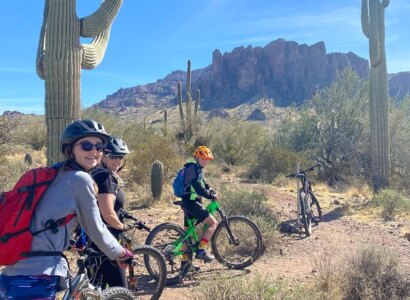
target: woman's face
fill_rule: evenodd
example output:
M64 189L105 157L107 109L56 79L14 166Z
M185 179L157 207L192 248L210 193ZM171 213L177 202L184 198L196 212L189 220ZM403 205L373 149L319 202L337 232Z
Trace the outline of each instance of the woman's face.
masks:
M123 166L124 162L124 156L122 155L117 155L117 156L109 154L110 155L103 156L102 161L106 167L107 168L113 172L115 173Z
M101 160L103 152L102 151L102 140L98 137L89 136L91 137L85 137L78 140L74 143L73 148L73 154L76 162L87 171L88 171L97 166Z

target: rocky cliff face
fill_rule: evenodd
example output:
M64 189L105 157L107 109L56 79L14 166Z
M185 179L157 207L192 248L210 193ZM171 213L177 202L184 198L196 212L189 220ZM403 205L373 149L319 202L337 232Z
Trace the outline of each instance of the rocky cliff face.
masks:
M410 93L410 72L399 72L401 73L391 74L389 81L389 95L396 98L400 100L402 99Z
M192 88L193 94L199 88L201 92L201 103L202 109L225 108L235 107L243 103L256 101L262 98L272 98L276 106L287 106L291 104L300 104L305 100L310 98L316 90L329 86L335 78L338 71L348 67L356 71L360 77L367 77L369 70L368 61L352 53L326 53L325 44L320 42L310 46L304 44L300 45L295 42L278 39L263 47L237 47L232 52L222 54L219 50L215 50L212 55L212 64L204 69L194 70L192 74ZM176 71L162 79L147 85L121 89L98 104L100 107L145 106L164 107L176 104L177 86L177 81L185 82L186 78L185 71Z

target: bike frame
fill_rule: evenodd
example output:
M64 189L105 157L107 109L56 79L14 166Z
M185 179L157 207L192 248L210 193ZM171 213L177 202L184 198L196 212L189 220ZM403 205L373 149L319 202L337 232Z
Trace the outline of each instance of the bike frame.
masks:
M196 226L198 223L198 219L194 218L190 218L192 219L187 219L188 227L187 231L183 237L179 237L176 241L171 244L175 246L172 252L172 255L182 255L186 252L192 249L195 251L197 250L197 246L199 242L199 237L195 230ZM206 209L211 215L215 215L215 212L218 212L221 217L223 222L228 222L228 219L220 208L218 201L213 200L207 205ZM236 245L240 244L239 243L231 231L228 223L227 230L231 241ZM189 245L191 249L182 250L183 245L192 237L194 243ZM204 228L206 230L206 223Z

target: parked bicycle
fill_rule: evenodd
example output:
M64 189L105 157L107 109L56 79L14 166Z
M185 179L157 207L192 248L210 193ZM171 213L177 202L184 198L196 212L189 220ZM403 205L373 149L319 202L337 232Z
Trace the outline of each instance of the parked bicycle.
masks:
M153 247L146 245L139 245L135 247L132 246L133 242L133 238L132 237L135 231L130 234L124 233L120 234L120 243L134 254L134 264L128 266L128 288L134 292L135 296L152 295L150 299L155 300L159 299L162 293L166 283L166 263L164 258L160 251ZM121 211L122 215L126 219L133 221L132 226L136 229L150 231L150 228L145 225L144 223L125 211ZM146 267L146 263L149 263L150 267L148 271Z
M134 294L128 289L121 287L111 287L104 290L97 286L91 284L87 274L86 267L90 258L100 258L105 254L95 252L90 249L85 249L80 252L80 256L77 260L77 266L78 268L77 273L73 278L70 273L68 279L69 285L68 289L64 293L61 300L76 300L80 299L97 300L131 300L135 299ZM125 263L132 264L132 259Z
M312 232L312 223L318 224L322 216L322 213L320 205L316 197L313 192L308 176L308 172L312 171L320 166L320 164L315 165L297 173L285 176L288 178L299 178L302 184L302 186L299 191L300 211L302 222L304 227L305 235L310 236Z
M249 219L243 216L233 216L227 217L222 211L218 202L213 199L206 208L213 216L217 211L221 219L211 239L211 247L216 259L222 264L231 269L243 269L254 263L261 255L263 248L263 241L261 233L257 225ZM151 245L160 250L163 254L165 258L167 266L167 276L166 285L176 284L182 281L192 267L192 262L193 254L198 250L199 239L195 229L198 224L197 219L188 219L188 230L185 232L183 228L175 224L169 223L160 224L151 231L146 240L146 245ZM146 267L154 278L156 275L150 262L146 260ZM187 254L189 259L186 262L182 261L182 254ZM175 201L175 205L181 206L182 201Z

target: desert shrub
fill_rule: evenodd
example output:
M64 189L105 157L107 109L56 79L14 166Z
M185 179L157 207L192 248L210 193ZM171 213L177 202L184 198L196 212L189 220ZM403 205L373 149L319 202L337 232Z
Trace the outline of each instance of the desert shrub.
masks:
M279 280L265 275L257 274L251 278L242 276L236 277L224 277L220 275L215 276L206 282L206 284L200 285L193 295L193 299L224 300L241 300L256 299L260 300L297 299L302 299L307 297L307 299L317 299L314 294L310 294L307 288L300 284L296 284L292 283L292 289L289 283L283 280Z
M15 185L17 181L23 173L27 170L27 166L24 162L23 160L11 159L4 159L0 165L0 191L4 191L9 190Z
M15 138L15 142L22 145L29 145L33 149L38 151L42 150L46 143L46 125L42 122L35 121L33 122L29 122L23 125L20 129L18 133Z
M369 134L367 85L351 70L345 70L338 75L334 83L329 87L320 91L302 107L290 113L281 123L275 135L275 142L281 147L292 151L305 153L309 159L327 162L330 167L326 176L332 186L337 181L352 176L370 176L366 172L369 168Z
M346 268L342 275L344 279L342 291L344 292L343 299L406 299L410 296L410 286L409 278L399 271L397 260L380 249L373 247L358 250L358 252L346 260Z
M260 125L237 120L226 120L215 118L210 121L207 125L208 129L208 134L209 146L212 150L216 158L224 160L226 163L236 165L252 165L268 143L271 138L268 134L266 128L264 128Z
M303 156L288 150L283 149L273 145L271 145L258 155L255 164L250 167L248 176L251 178L261 179L270 183L280 174L286 174L293 173L296 167L296 163L299 162L303 165L308 165L308 163Z
M269 251L273 250L278 231L278 220L272 209L268 206L267 202L268 198L264 194L255 192L245 191L236 191L225 186L221 188L222 200L221 204L224 211L228 216L233 215L242 215L248 217L257 224L263 236L265 248Z
M8 117L1 116L0 119L0 145L3 145L9 142L12 138L12 134L14 130L18 127L20 123L19 120L10 118Z
M382 217L386 220L393 220L396 214L401 211L406 212L410 211L410 200L408 199L398 192L393 190L385 189L374 195L372 202L373 205L382 207Z
M408 96L399 103L391 103L391 109L389 119L390 125L389 123L391 146L390 145L391 157L392 174L391 179L391 187L395 189L405 190L410 195L410 182L408 179L408 175L410 172L410 137L409 133L410 129L410 96Z
M150 167L153 161L158 160L164 164L164 181L168 181L175 176L176 172L182 165L182 160L175 151L174 147L166 138L156 135L152 135L150 138L139 142L137 146L133 146L132 153L128 155L127 162L127 166L129 173L129 180L133 180L135 183L140 184L148 183L150 180ZM133 139L129 139L130 143L131 144L135 143Z

